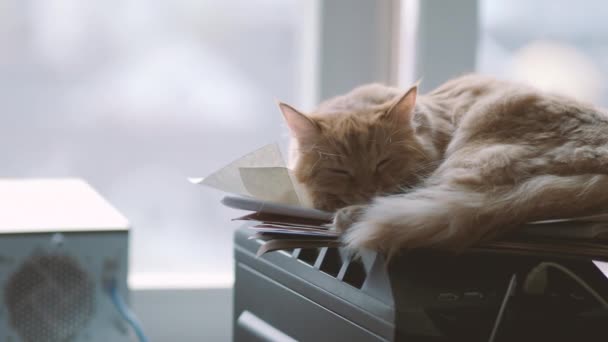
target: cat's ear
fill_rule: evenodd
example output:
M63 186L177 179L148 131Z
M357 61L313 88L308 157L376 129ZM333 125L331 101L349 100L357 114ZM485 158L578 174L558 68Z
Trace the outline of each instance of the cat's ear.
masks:
M281 102L278 103L278 104L287 124L292 135L298 140L302 142L311 139L319 133L319 127L309 118L291 106Z
M410 122L414 111L418 89L418 85L417 84L412 87L394 103L386 113L387 117L393 120L400 122Z

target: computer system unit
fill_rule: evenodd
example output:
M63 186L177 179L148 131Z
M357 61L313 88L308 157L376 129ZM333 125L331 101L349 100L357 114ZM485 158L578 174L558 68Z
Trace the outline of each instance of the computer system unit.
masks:
M128 294L126 282L127 272L129 224L125 218L86 183L77 179L33 179L29 180L1 179L0 184L0 341L92 341L129 341L129 331L112 301L111 294L125 298Z
M608 280L597 264L591 261L546 256L475 253L404 252L388 261L374 253L362 252L359 259L339 248L306 248L272 252L259 257L255 254L262 243L246 225L235 233L235 274L233 335L235 341L468 341L498 342L515 341L607 341L608 332ZM549 265L556 265L572 274L576 274L575 278Z

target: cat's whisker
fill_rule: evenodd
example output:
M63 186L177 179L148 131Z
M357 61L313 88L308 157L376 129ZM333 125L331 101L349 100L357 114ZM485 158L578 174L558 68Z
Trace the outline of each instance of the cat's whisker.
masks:
M416 147L410 144L406 144L405 146L410 150L416 151L417 152L421 155L426 155L427 153ZM406 141L401 141L404 142Z
M332 153L326 152L317 151L319 155L323 155L339 157L343 157L343 155L339 154Z
M443 158L441 158L437 160L433 160L423 164L420 164L413 172L426 171L429 169L434 169L440 165L443 161Z
M315 169L315 168L321 159L317 159L313 164L310 169L312 170L310 171L314 171Z
M396 130L391 133L385 140L385 144L389 144L392 143L392 137L396 135L406 131L408 129L406 128L403 128Z

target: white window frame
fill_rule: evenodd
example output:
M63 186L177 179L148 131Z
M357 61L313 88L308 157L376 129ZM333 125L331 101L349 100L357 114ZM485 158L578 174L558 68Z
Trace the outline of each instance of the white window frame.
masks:
M417 80L421 80L421 88L423 92L433 89L450 78L475 71L479 28L479 0L463 0L455 1L433 0L403 0L402 25L400 34L402 38L401 55L411 60L404 61L410 65L401 69L399 84L404 87L409 85Z
M401 1L397 0L376 1L362 0L308 0L304 10L305 20L301 39L302 45L301 64L301 103L305 109L311 109L321 100L344 93L358 85L373 82L397 84L398 49L390 48L398 43L397 35Z

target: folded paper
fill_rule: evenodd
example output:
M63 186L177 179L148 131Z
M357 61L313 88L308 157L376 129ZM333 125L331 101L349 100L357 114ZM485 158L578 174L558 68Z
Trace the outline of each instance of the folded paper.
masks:
M277 143L273 143L245 155L232 162L219 170L204 178L189 178L192 183L208 186L228 193L245 196L268 202L291 205L302 206L298 188L291 172L287 167Z

